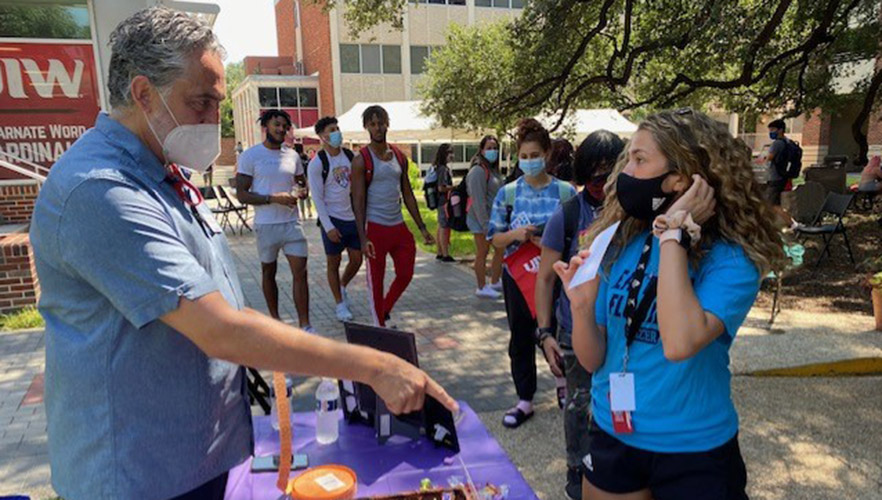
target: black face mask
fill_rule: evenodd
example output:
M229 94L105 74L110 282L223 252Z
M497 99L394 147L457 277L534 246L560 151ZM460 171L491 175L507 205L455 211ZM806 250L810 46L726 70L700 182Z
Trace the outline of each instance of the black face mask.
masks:
M663 181L673 172L669 172L660 176L648 179L639 179L621 172L617 178L616 188L618 201L627 215L639 220L650 221L669 207L677 193L665 193L662 189Z

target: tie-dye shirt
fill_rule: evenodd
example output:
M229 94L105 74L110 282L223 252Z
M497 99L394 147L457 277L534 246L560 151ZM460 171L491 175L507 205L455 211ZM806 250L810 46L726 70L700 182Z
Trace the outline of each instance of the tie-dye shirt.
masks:
M575 189L569 184L554 178L548 185L538 189L531 186L526 182L525 177L521 177L510 184L514 184L515 194L509 219L506 203L506 190L511 189L508 184L498 191L493 203L487 236L489 241L496 233L501 233L527 225L532 225L542 229L563 201L576 194ZM520 242L514 242L506 248L506 256L518 249Z

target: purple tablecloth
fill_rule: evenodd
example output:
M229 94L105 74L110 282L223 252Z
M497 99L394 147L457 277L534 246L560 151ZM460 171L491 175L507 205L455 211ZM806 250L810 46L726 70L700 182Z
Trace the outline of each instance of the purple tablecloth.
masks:
M439 448L425 438L415 441L403 438L394 438L382 446L377 443L373 428L365 425L341 423L339 441L330 445L319 445L315 440L315 423L314 412L293 414L294 452L307 454L310 466L333 463L348 466L358 475L358 496L388 494L419 489L421 479L428 478L437 486L448 486L448 479L455 475L465 481L466 474L455 454L446 448ZM508 486L510 500L533 500L538 498L494 438L467 404L460 402L464 415L457 428L461 451L459 455L478 489L488 482ZM226 500L276 500L280 494L275 485L277 473L250 473L251 459L230 471L226 495ZM259 455L279 453L279 433L272 429L269 416L254 417L255 453ZM451 465L444 465L444 459L451 456L455 458Z

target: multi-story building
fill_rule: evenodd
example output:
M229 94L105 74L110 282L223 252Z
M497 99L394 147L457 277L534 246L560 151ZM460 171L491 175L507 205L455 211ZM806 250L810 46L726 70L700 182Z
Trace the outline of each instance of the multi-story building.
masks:
M404 13L402 31L380 25L354 38L344 20L342 8L325 12L323 3L300 0L275 0L275 10L279 56L291 57L302 67L302 75L318 74L322 114L341 114L358 102L372 101L381 102L420 99L418 85L425 70L425 61L433 49L445 44L445 34L449 24L472 25L520 15L524 0L423 0L409 3Z

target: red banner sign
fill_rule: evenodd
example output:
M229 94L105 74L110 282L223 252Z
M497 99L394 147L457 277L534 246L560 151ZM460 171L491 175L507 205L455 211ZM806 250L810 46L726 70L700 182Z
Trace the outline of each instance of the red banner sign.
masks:
M97 76L91 42L39 43L20 42L12 43L2 42L0 46L0 151L18 159L50 167L70 145L92 125L100 109ZM0 178L16 177L14 173L0 168Z

